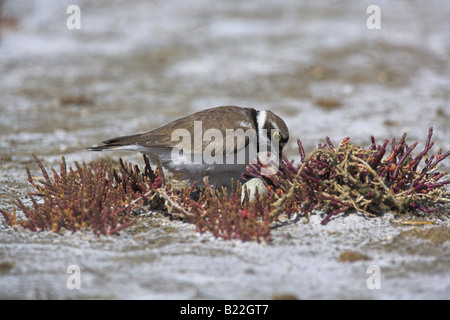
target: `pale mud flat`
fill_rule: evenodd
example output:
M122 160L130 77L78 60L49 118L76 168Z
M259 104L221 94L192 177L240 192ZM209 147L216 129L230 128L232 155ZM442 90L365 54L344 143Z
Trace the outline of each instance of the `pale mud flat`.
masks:
M74 1L3 1L2 7L0 56L0 208L11 210L14 197L23 198L30 189L25 180L24 165L29 165L34 176L41 175L30 154L37 154L47 168L58 165L62 155L71 165L75 161L90 161L106 155L142 164L140 155L117 153L103 154L88 152L86 148L114 136L146 131L176 118L208 107L231 104L271 109L285 119L292 136L286 151L289 158L298 159L295 139L300 138L308 152L327 136L336 144L346 136L352 143L368 146L373 134L378 143L408 133L408 144L418 141L417 153L424 147L429 127L433 127L436 149L450 150L450 3L446 1L321 1L302 3L295 1L260 1L256 3L192 1L184 5L177 1L134 1L132 7L124 1L76 1L81 10L81 30L68 30L66 8ZM381 218L370 219L356 215L332 219L326 226L320 225L320 213L274 230L269 244L246 243L216 239L209 234L197 234L194 226L152 212L140 218L136 226L112 236L97 238L89 233L36 233L8 228L0 217L0 298L53 299L87 298L138 299L268 299L276 298L387 299L450 299L450 252L448 208L429 225L404 225L388 214ZM381 30L369 30L366 25L368 5L379 5L381 12ZM70 265L79 271L80 289L70 289L73 280ZM444 171L450 169L449 160L441 164Z
M85 233L57 235L49 232L33 233L2 230L1 273L0 298L57 299L268 299L449 299L449 257L450 247L448 221L439 221L430 228L444 227L439 238L422 239L403 233L412 227L393 224L387 217L370 219L355 215L333 220L325 226L320 225L320 216L314 215L308 219L273 231L273 240L268 244L215 239L210 234L197 234L192 225L148 216L143 223L152 225L147 230L133 235L125 231L118 236L97 238ZM79 277L75 280L72 266L76 266ZM79 283L79 289L72 287Z

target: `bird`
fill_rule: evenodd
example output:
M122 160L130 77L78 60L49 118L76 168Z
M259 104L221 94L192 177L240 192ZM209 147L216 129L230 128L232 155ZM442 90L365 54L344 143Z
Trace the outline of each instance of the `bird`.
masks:
M236 106L220 106L202 110L170 122L163 126L147 132L114 138L104 141L102 145L87 148L92 151L115 150L125 150L139 152L148 156L154 163L156 155L162 166L172 173L183 173L182 179L186 179L200 187L208 183L217 187L231 187L231 181L239 181L248 164L258 162L263 163L261 175L272 175L277 173L282 151L289 139L289 130L283 119L269 110L257 110L253 108Z

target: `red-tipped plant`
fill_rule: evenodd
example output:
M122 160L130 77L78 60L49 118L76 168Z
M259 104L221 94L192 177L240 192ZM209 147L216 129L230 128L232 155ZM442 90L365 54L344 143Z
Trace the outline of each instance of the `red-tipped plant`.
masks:
M52 180L40 160L33 154L36 161L45 179L37 181L26 168L29 183L34 187L35 191L28 194L32 204L31 208L27 206L18 198L13 203L24 213L25 219L18 218L16 214L4 210L0 210L8 225L19 225L32 231L47 230L58 232L63 228L74 231L82 229L90 229L96 234L112 234L135 223L130 215L133 208L138 208L146 204L155 207L162 206L162 201L155 197L155 189L161 187L161 177L152 171L146 157L146 163L145 172L141 174L139 169L136 165L133 170L131 164L126 164L120 159L120 173L113 169L111 161L102 159L89 165L85 163L81 165L75 161L75 169L67 166L63 156L58 174L52 167L53 177Z
M327 136L327 144L319 145L318 149L307 156L299 139L298 144L301 164L295 167L286 158L281 167L281 174L275 177L265 178L266 183L285 193L275 205L272 214L289 208L288 201L301 204L302 212L309 212L313 209L323 210L329 213L321 223L326 223L330 218L338 213L356 211L363 212L369 215L379 215L385 212L403 213L407 210L419 210L426 213L438 212L437 208L427 208L422 205L428 202L430 206L437 202L448 202L449 193L445 190L444 186L450 183L450 179L443 179L447 173L437 172L437 165L449 156L450 152L443 154L441 148L436 155L428 154L434 144L431 140L433 131L430 127L427 141L422 152L415 156L411 154L418 142L408 146L405 133L397 144L393 138L390 154L384 159L389 141L385 140L382 145L376 145L375 138L371 137L372 144L368 149L352 146L349 142L349 138L344 138L336 149ZM246 175L256 177L259 169L257 165L247 170ZM423 168L419 170L422 159L426 159Z

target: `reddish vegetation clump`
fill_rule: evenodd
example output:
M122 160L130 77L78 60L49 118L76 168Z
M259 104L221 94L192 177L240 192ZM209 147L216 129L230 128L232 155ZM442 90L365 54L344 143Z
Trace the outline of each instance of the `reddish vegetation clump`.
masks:
M0 210L8 225L19 225L33 231L48 230L59 232L62 228L74 231L82 229L91 229L96 234L112 234L135 223L131 216L131 211L133 207L145 205L150 199L151 190L161 187L161 177L150 169L149 163L145 168L145 172L141 174L137 165L133 171L132 165L127 165L120 161L120 174L113 168L111 162L103 159L88 165L75 162L75 170L67 165L63 156L58 174L53 168L53 180L49 175L39 159L33 155L42 172L44 179L37 181L26 168L29 183L34 187L35 191L28 194L32 204L29 209L19 198L13 202L23 213L26 219L18 218L16 214L4 210Z
M237 186L228 192L225 190L216 190L212 187L200 192L199 200L193 200L190 196L192 189L185 189L171 197L169 197L167 192L162 196L167 199L172 199L166 205L180 213L187 221L196 225L197 231L202 232L210 231L214 236L226 239L239 239L245 241L251 240L259 242L268 241L271 237L270 233L272 225L276 217L270 217L270 205L277 200L275 194L261 196L256 193L254 201L249 202L247 194L243 201L241 201L241 184L237 182Z
M409 146L406 142L406 134L404 134L398 143L392 138L390 151L388 151L389 140L385 140L382 145L377 145L373 136L371 138L372 145L367 149L351 145L348 138L343 139L336 149L328 137L325 144L319 144L319 148L307 156L301 143L297 140L301 163L297 166L285 159L278 176L264 177L267 183L283 193L280 199L275 204L271 214L274 215L278 212L294 206L302 212L307 213L317 209L329 213L321 223L326 223L332 216L342 212L349 213L353 211L359 211L371 216L380 215L386 212L403 213L407 210L417 210L427 213L438 212L436 208L424 207L441 202L448 202L449 195L444 186L450 183L450 179L442 180L446 173L436 171L438 164L450 156L450 151L443 154L441 148L436 155L428 154L434 144L431 140L433 132L431 127L424 149L416 156L411 155L418 143ZM250 166L246 176L257 176L258 166ZM424 159L423 169L419 168Z
M243 178L257 177L263 180L270 192L261 197L257 193L254 201L241 200L241 183L231 190L217 190L211 187L196 189L195 185L177 190L172 189L166 182L160 165L153 171L146 156L144 171L121 160L119 170L114 169L109 160L100 160L87 165L75 163L76 169L68 168L63 157L59 174L53 169L53 180L49 176L39 159L34 155L45 179L36 181L27 169L28 180L37 192L29 193L31 208L18 199L13 202L23 213L26 219L18 219L15 213L0 210L8 225L14 226L18 225L34 231L47 230L58 232L63 228L71 231L90 229L96 234L112 234L133 224L132 213L142 210L152 210L167 211L170 216L181 218L195 225L198 232L210 232L217 237L247 241L270 241L270 232L280 215L285 213L288 219L295 215L307 215L318 209L326 213L323 223L339 213L361 212L371 216L379 216L386 212L400 214L406 211L413 211L431 214L438 211L436 204L449 202L449 195L444 186L450 183L450 179L445 180L446 173L436 171L438 164L450 156L450 151L443 154L441 149L435 156L429 154L434 144L431 140L433 132L431 127L424 149L413 157L412 152L418 144L406 144L406 134L397 142L392 138L389 151L389 139L378 146L372 136L369 149L351 145L346 137L336 148L327 136L327 144L319 144L318 148L307 156L301 143L297 139L300 162L297 166L284 156L277 175L268 177L258 175L261 169L258 164L248 166ZM197 191L197 199L191 195Z

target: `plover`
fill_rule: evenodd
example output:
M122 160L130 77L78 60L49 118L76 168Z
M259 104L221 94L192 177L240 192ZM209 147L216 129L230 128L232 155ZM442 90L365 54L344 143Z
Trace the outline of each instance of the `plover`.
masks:
M208 177L209 183L216 186L231 186L231 179L239 180L248 163L256 163L258 157L268 170L262 174L275 174L278 170L278 162L281 157L281 153L289 138L289 131L284 121L270 110L260 111L254 109L235 106L221 106L200 111L173 121L161 127L145 133L118 137L104 141L103 145L87 148L92 151L113 150L121 150L136 151L147 155L152 159L157 155L163 167L174 173L182 173L191 183L196 181L197 186L203 186L204 177Z

